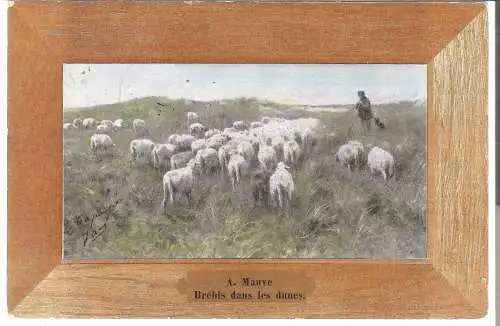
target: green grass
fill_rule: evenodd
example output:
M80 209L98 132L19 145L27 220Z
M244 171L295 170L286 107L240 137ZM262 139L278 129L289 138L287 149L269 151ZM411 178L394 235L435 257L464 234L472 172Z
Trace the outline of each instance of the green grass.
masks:
M190 206L183 200L168 206L167 216L162 213L162 175L148 166L141 167L130 164L128 156L129 141L136 137L130 128L110 135L117 145L115 154L98 162L89 153L90 130L69 130L64 134L64 254L66 258L274 258L423 258L426 252L425 108L413 106L410 102L395 103L376 107L378 114L386 124L386 130L374 130L367 135L361 135L359 122L354 112L332 113L322 111L310 112L245 98L219 102L197 102L173 101L163 98L144 98L114 105L64 111L64 121L70 121L75 117L93 117L98 119L143 118L147 124L146 136L157 142L164 142L170 134L187 131L186 111L195 111L201 116L204 124L212 128L225 128L236 120L254 121L264 115L294 118L311 116L321 119L322 127L315 131L315 141L298 169L293 173L296 188L290 213L252 204L250 186L245 186L233 193L228 177L221 175L199 177L193 196L194 204ZM366 171L352 173L336 164L334 155L338 146L351 139L380 146L394 154L396 165L396 178L387 182L369 176ZM262 103L266 108L258 111Z

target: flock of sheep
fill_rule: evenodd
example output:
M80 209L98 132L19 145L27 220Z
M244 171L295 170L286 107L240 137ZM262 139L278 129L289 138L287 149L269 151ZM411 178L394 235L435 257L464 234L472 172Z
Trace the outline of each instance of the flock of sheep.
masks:
M282 209L289 208L295 187L293 173L310 149L315 130L319 123L318 119L311 118L293 119L263 117L260 121L248 123L244 121L235 121L232 126L221 130L208 128L200 122L200 118L195 112L187 112L189 128L188 133L171 135L160 144L145 138L132 139L129 146L130 160L134 162L142 161L163 172L163 209L166 214L168 202L174 203L174 197L184 196L191 204L191 194L197 178L202 174L221 173L228 175L234 191L244 180L249 179L255 202L261 202L266 205L271 204ZM390 153L378 147L364 146L360 141L350 141L338 148L335 160L352 171L357 166L360 170L367 164L371 174L380 173L385 180L394 176L394 158ZM95 129L96 133L90 137L90 149L97 159L111 153L116 146L110 136L124 127L124 119L98 121L92 118L81 119L77 118L71 123L64 123L63 129L78 128ZM135 119L131 125L136 133L146 128L145 120Z

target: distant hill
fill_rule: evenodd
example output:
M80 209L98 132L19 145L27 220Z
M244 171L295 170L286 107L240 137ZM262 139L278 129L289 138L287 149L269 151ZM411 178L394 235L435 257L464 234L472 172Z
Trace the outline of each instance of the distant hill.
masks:
M77 117L93 117L97 119L115 119L119 117L126 119L137 118L147 118L155 114L166 112L170 110L184 112L191 111L201 113L206 110L221 108L231 109L244 107L249 108L254 108L264 114L269 114L284 113L293 111L306 109L312 112L329 111L343 111L352 108L353 104L339 104L317 105L293 104L287 104L264 99L250 98L242 98L226 99L211 101L200 101L182 98L178 99L174 99L158 96L144 97L138 98L116 103L86 107L68 108L64 108L64 120L69 121ZM425 107L425 100L420 99L413 101L400 101L395 103L399 104L421 106ZM375 107L384 106L385 104L374 104Z

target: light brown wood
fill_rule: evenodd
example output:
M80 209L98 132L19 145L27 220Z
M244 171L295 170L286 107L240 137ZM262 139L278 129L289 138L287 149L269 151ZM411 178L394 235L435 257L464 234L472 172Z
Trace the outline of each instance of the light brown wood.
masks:
M393 263L389 262L337 261L330 263L313 264L291 263L266 265L260 264L219 264L210 266L197 264L64 264L59 266L30 293L16 309L16 315L67 316L145 316L149 317L166 316L260 316L305 317L334 316L340 318L365 318L385 316L398 317L460 317L477 314L462 295L448 283L431 265L420 262ZM177 282L183 278L188 271L209 269L227 271L230 276L232 270L258 269L271 270L285 267L301 271L315 279L315 291L302 303L267 303L263 304L253 301L244 304L240 302L191 302L177 290Z
M257 3L178 4L155 2L40 3L21 1L9 9L8 136L8 307L12 314L26 316L42 315L91 316L219 316L386 317L480 317L486 310L486 285L480 282L487 270L486 92L487 67L486 12L484 4L472 3L343 4ZM157 261L140 260L61 264L62 180L61 167L62 64L66 62L198 62L245 63L256 62L293 63L429 63L428 128L428 187L429 259L425 261L391 261L285 260ZM186 277L188 271L278 269L284 267L294 269L315 280L314 292L302 303L192 303L178 290L178 282Z
M428 63L481 9L481 5L470 3L455 4L437 3L391 3L387 4L367 3L363 4L343 3L293 3L288 4L270 3L199 3L125 2L101 1L95 4L81 3L43 4L23 1L10 10L11 20L23 26L21 33L32 30L51 56L43 60L47 64L64 61L77 63L96 62L135 62L258 63L327 63Z
M478 307L486 307L487 287L487 250L488 242L487 225L488 203L487 133L488 66L487 16L484 10L444 48L430 63L429 88L432 100L428 110L428 177L429 246L428 256L436 269L474 305Z

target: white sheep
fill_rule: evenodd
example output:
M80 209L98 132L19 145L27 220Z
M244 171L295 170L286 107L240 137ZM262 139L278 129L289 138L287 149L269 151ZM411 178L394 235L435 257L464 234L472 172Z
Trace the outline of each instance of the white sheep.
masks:
M191 151L196 155L198 151L202 149L207 148L207 140L205 139L195 139L191 144Z
M106 125L101 124L96 127L96 131L101 134L110 134L112 130Z
M258 152L260 146L260 142L259 138L258 138L251 134L247 134L249 135L242 136L241 139L246 141L252 144L254 151L254 152Z
M64 123L63 126L63 130L68 130L72 128L73 126L73 124L71 123Z
M394 157L388 152L378 147L373 147L369 152L367 158L367 163L369 168L372 175L376 172L382 174L385 181L389 177L395 177L395 168Z
M111 130L113 127L113 121L109 120L102 120L100 123L100 125L104 125L109 127Z
M77 129L81 127L83 122L82 119L78 118L75 118L73 121L72 126L73 124L73 127Z
M261 146L257 156L261 167L266 170L272 170L277 164L277 154L273 147L262 145Z
M116 147L112 140L108 135L104 134L95 134L91 136L90 141L90 148L93 154L98 158L100 158L105 154L109 153L109 151Z
M300 137L303 148L307 148L309 144L310 140L310 139L312 132L311 128L307 127L301 134Z
M191 135L185 134L181 134L183 135L179 135L175 138L175 142L174 144L178 146L180 150L191 150L191 146L194 141L195 141L195 137Z
M292 197L294 190L294 183L292 175L287 171L291 168L283 162L279 162L275 171L271 176L269 180L270 198L271 203L276 203L282 210L285 206L285 197L289 207Z
M226 136L222 134L216 134L212 136L207 140L206 145L207 147L212 148L217 150L222 146L226 144L227 144L229 138Z
M129 148L130 152L130 157L131 161L135 161L141 158L143 158L148 162L152 163L153 161L152 153L155 143L149 139L135 139L130 142Z
M189 203L191 203L191 194L195 179L194 166L194 160L190 159L187 163L185 167L177 169L172 170L165 173L163 177L163 199L162 204L165 215L167 211L167 197L171 204L174 202L174 193L184 194L187 198Z
M132 123L132 127L134 131L136 133L145 129L146 125L145 121L141 119L134 119Z
M190 151L184 151L186 152L181 152L173 155L170 160L171 168L172 169L177 169L185 167L189 161L195 157L193 153Z
M181 135L177 134L173 134L169 136L167 140L167 143L175 145L177 145L177 138Z
M244 121L235 121L232 126L237 130L242 131L247 129L246 125Z
M97 123L97 121L93 118L85 118L82 123L82 126L86 129L90 129L94 128L94 127Z
M271 120L271 118L266 116L262 117L261 120L262 124L268 124Z
M205 132L205 138L207 138L207 139L217 134L221 134L221 131L218 129L210 129Z
M123 129L123 119L116 119L113 123L113 130L115 131L119 131L117 130Z
M195 159L195 162L200 169L202 173L208 173L218 169L219 165L218 153L215 149L211 148L203 148L197 152Z
M285 161L286 163L296 165L298 162L300 158L301 154L301 150L299 144L294 140L290 140L284 143L284 155Z
M354 166L358 166L358 168L361 168L361 164L363 159L363 153L362 144L356 141L351 141L339 147L335 157L336 161L340 163L342 166L346 166L352 171ZM360 147L361 144L361 149Z
M193 112L188 112L187 115L187 120L190 122L195 122L199 121L199 115L197 113Z
M354 147L356 156L356 164L360 167L362 166L364 162L365 150L363 145L361 142L353 140L347 142L350 144Z
M170 168L170 160L173 155L177 152L177 146L170 144L156 144L153 148L152 154L153 156L153 167L160 170L162 169L167 170Z
M245 158L246 161L250 162L254 159L255 155L255 151L253 146L250 142L243 140L239 142L237 146L237 150L238 154Z
M202 138L206 129L201 123L194 123L189 126L189 130L190 134L198 138Z
M284 151L283 153L285 139L281 136L276 136L272 138L271 139L271 145L274 149L276 151L277 157L281 159L282 158L284 157Z
M298 128L297 127L293 127L289 132L288 140L294 140L298 143L300 142L302 145L302 136L303 132Z
M222 133L225 134L229 135L233 133L238 133L238 130L236 128L232 127L227 127L229 128L225 128Z
M255 122L251 122L250 127L251 128L253 129L262 127L263 125L263 123L262 122L254 121Z
M240 182L242 178L248 171L249 164L248 163L243 156L239 155L240 154L235 154L230 157L227 168L229 176L231 179L233 190L236 189L236 184L237 186Z
M222 146L218 149L218 158L221 169L222 170L227 170L227 168L231 154L236 153L236 144L232 143L229 143Z

